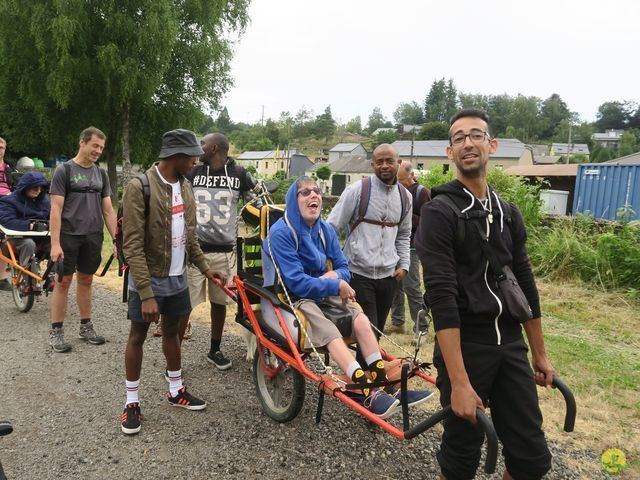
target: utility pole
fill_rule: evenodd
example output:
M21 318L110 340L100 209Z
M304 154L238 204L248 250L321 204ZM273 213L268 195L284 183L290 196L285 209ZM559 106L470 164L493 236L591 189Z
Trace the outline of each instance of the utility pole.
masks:
M415 128L412 128L411 148L410 151L410 161L411 167L413 170L413 162L414 146L415 132Z
M264 105L262 105L261 123L261 126L264 126Z
M567 155L567 159L566 164L570 163L570 157L572 149L571 147L572 131L572 123L570 120L569 125L569 129L568 144Z

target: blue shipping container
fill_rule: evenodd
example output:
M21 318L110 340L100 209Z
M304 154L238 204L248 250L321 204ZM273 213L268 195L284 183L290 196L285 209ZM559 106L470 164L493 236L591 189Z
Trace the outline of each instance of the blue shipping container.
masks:
M573 215L582 214L592 215L596 218L600 219L619 220L623 214L629 219L636 220L640 219L640 164L623 165L585 164L578 166L575 192L573 204Z

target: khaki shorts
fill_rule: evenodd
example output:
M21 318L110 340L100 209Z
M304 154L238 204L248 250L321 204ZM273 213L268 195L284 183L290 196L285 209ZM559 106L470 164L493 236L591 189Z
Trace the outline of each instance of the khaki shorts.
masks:
M197 268L190 266L188 270L188 279L191 304L193 308L201 303L205 302L207 298L206 292L208 283L208 298L210 302L219 305L225 305L229 297L214 283L206 278ZM222 273L227 279L227 285L231 285L236 272L236 264L233 252L218 252L214 253L204 253L211 271Z
M308 336L305 340L305 348L310 348L309 340L316 347L323 347L337 338L349 337L353 337L353 322L358 315L362 312L358 305L351 302L344 304L339 296L324 298L324 303L328 303L334 307L340 308L351 315L351 322L347 325L336 325L324 315L314 300L302 299L294 303L294 307L303 313L307 321L306 331Z

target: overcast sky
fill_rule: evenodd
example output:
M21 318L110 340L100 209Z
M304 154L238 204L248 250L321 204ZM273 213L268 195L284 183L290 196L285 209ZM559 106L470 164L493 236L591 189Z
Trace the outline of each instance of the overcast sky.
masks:
M608 100L640 100L640 0L538 0L534 1L502 0L475 1L411 0L253 0L250 9L251 23L237 44L231 70L236 84L223 100L233 120L252 123L260 119L263 106L265 118L278 118L281 111L288 110L293 116L303 105L319 114L330 104L335 119L345 122L359 114L364 125L373 107L379 106L390 121L399 102L416 100L422 104L434 79L452 78L459 91L469 93L523 95L545 98L556 92L584 120L593 121L599 105Z

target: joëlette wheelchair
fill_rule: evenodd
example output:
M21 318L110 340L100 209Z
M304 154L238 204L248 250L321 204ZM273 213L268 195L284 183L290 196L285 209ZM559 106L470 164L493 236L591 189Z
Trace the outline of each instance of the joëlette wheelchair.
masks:
M333 396L366 418L397 438L410 440L454 413L449 405L411 427L406 395L408 380L414 378L432 384L436 381L428 372L429 365L418 358L421 336L417 335L415 352L409 352L385 336L392 344L409 354L400 360L381 349L389 380L399 389L403 423L400 428L370 412L362 403L359 387L344 374L335 372L329 364L329 355L325 348L308 347L304 315L294 310L281 283L273 287L263 287L263 268L267 262L274 262L262 249L262 240L267 236L269 228L284 214L284 206L270 203L267 190L263 189L262 198L267 202L259 208L249 203L241 213L244 221L260 230L256 235L237 239L238 271L231 286L222 289L238 303L236 321L256 336L256 350L253 361L253 376L258 398L265 413L274 420L282 423L290 421L300 413L305 397L306 379L318 384L319 395L315 418L318 424L321 420L325 395ZM487 438L487 452L484 469L488 474L495 471L498 448L498 439L490 419L478 408L477 419ZM576 410L574 398L567 386L556 377L553 384L562 392L567 404L564 429L569 432L573 430ZM340 312L324 309L324 313L340 328L341 323L351 320ZM345 342L355 350L353 339L345 338ZM320 367L310 365L315 358ZM385 384L372 383L373 387Z
M12 297L16 306L20 312L26 313L33 307L36 297L43 295L47 296L53 289L55 283L62 280L63 270L62 259L52 263L49 258L49 241L50 233L48 228L38 231L17 231L0 226L1 237L0 244L0 259L6 262L11 270ZM36 250L26 266L21 265L12 239L32 238L36 243ZM113 253L104 266L95 276L104 276L108 270L113 260ZM40 263L47 260L47 267L43 274L40 274Z
M26 313L32 308L36 297L43 294L47 295L53 288L52 282L49 278L54 265L50 262L44 274L40 275L40 263L48 259L49 250L45 245L49 240L49 231L16 231L0 226L0 230L4 236L0 250L0 259L7 263L11 271L10 280L12 288L12 297L19 311ZM30 238L36 242L36 250L26 266L20 264L17 253L12 240Z

